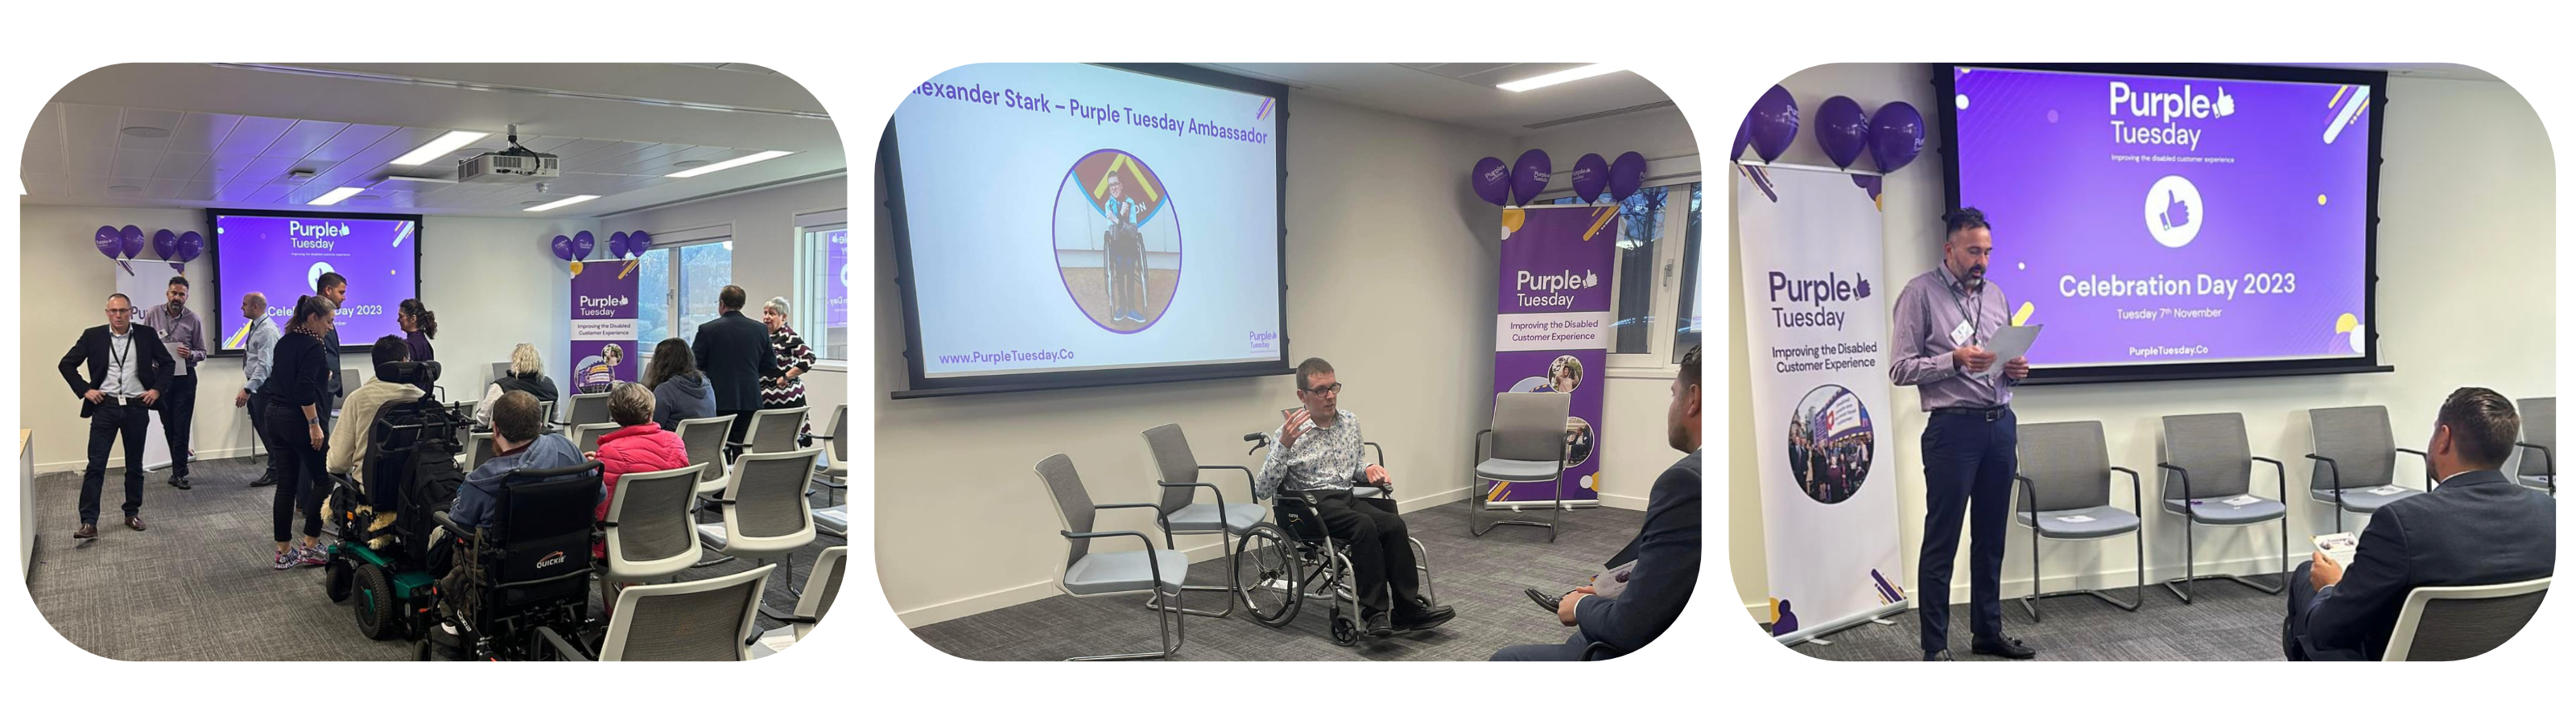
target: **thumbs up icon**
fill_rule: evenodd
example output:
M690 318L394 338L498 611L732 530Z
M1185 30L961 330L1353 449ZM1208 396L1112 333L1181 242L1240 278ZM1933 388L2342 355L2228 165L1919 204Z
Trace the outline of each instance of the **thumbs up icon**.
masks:
M2227 94L2222 85L2218 90L2218 97L2216 105L2215 114L2220 117L2231 116L2234 112L2233 97Z
M2190 224L2191 214L2189 206L2177 199L2173 190L2168 190L2168 205L2166 210L2158 216L2165 229L2169 230Z
M1598 286L1598 278L1596 272L1588 271L1583 282L1583 287L1588 288Z

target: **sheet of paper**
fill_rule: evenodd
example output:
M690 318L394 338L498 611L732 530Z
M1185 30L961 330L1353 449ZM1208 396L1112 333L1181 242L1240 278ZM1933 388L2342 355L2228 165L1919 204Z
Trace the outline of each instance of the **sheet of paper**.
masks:
M2082 515L2073 515L2069 516L2059 516L2055 518L2061 522L2070 523L2086 523L2095 521L2096 519L2090 516Z
M2346 532L2313 536L2312 540L2317 551L2325 555L2339 566L2349 568L2356 554L2358 538L2356 534Z
M2384 496L2389 495L2395 495L2405 489L2401 487L2393 485L2388 485L2370 489L2371 493Z
M2001 372L2006 361L2026 355L2044 325L2008 326L2001 328L1985 347L1985 350L1996 355L1995 362L1981 372L1970 372L1970 376L1982 379L1990 379Z
M2258 502L2260 498L2250 495L2242 495L2226 499L2221 502L2234 506L2240 507Z

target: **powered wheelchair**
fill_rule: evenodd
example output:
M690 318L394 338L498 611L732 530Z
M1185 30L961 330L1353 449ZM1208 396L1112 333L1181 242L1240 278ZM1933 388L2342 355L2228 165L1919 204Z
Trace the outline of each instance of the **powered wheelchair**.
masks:
M327 547L325 593L333 602L351 602L360 633L378 641L400 638L419 643L419 659L430 658L434 636L455 630L438 642L459 658L545 658L552 654L536 630L552 627L578 641L594 626L587 611L594 506L601 488L599 465L515 472L494 508L508 523L507 530L466 530L445 518L466 473L457 463L473 421L463 405L441 404L433 394L385 406L368 425L364 485L340 475L331 480L329 520L339 528L338 541ZM436 362L404 362L378 366L379 380L425 386L439 377ZM443 582L431 572L435 546L441 534L453 537L456 573Z
M1320 517L1314 515L1319 501L1312 491L1282 491L1271 498L1275 522L1265 521L1252 526L1237 540L1231 563L1236 597L1246 605L1250 619L1277 629L1294 621L1307 599L1326 603L1331 640L1341 646L1355 646L1363 635L1355 571L1347 553L1347 542L1328 535ZM1421 594L1417 602L1426 609L1438 602L1429 557L1418 538L1408 537L1420 576ZM1392 513L1397 505L1374 486L1359 484L1352 489L1357 503L1371 505ZM1269 433L1259 432L1245 435L1255 453L1272 443ZM1363 444L1377 454L1376 464L1384 465L1384 449L1372 441Z

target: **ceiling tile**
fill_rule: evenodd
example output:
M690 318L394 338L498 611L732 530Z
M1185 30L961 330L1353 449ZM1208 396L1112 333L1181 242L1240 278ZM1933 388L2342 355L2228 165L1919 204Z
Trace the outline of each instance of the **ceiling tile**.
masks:
M215 154L191 176L192 180L210 181L220 185L230 182L236 174L256 160L256 156Z
M296 159L301 159L314 152L351 124L310 120L298 120L268 147L260 152L260 156Z
M306 157L318 161L340 161L349 158L382 140L401 128L394 126L359 124L350 124Z
M217 153L257 155L262 152L294 124L293 120L256 116L247 116L241 121L217 149Z
M158 151L168 147L171 135L153 138L123 134L120 129L128 127L153 128L174 134L184 114L178 111L132 108L123 109L119 123L118 148Z
M61 105L64 113L63 120L68 146L74 149L113 148L121 136L118 132L121 116L121 109L111 107L69 103Z
M109 173L113 176L151 178L159 165L161 153L157 151L122 149L116 151Z
M194 178L212 156L205 153L172 152L161 154L161 162L150 175L157 179L187 180Z
M170 144L167 150L180 152L211 153L220 146L223 140L239 123L242 117L237 115L214 113L190 112L182 119L170 140Z
M179 179L158 178L153 180L144 193L146 197L156 199L175 199L187 182Z

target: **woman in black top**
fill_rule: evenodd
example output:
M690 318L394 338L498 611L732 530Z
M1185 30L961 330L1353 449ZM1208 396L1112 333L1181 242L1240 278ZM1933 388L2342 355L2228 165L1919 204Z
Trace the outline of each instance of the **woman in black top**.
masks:
M271 372L258 393L266 396L265 443L269 449L271 476L279 482L273 496L274 570L284 570L298 565L317 566L328 562L318 542L321 526L319 506L329 480L324 468L326 441L320 413L327 408L327 381L335 372L326 358L324 337L335 328L335 305L322 297L306 296L298 300L288 330L274 346ZM292 518L299 508L304 515L303 545L290 547Z

